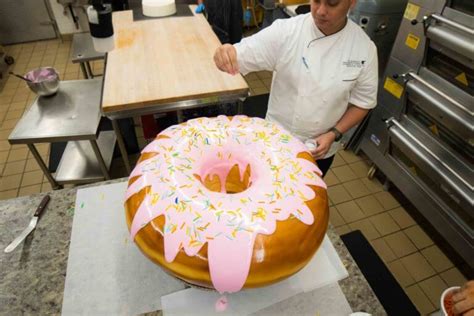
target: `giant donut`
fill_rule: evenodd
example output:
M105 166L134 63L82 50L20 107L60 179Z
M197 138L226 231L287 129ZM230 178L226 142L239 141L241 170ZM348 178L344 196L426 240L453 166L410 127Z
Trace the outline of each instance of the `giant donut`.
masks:
M150 259L175 276L191 284L215 289L222 293L272 284L293 275L307 264L319 247L327 229L329 213L326 186L321 178L320 171L304 145L278 125L259 118L219 116L215 118L198 118L179 125L172 126L160 133L155 140L145 147L136 166L130 175L125 204L126 220L132 238L143 253Z

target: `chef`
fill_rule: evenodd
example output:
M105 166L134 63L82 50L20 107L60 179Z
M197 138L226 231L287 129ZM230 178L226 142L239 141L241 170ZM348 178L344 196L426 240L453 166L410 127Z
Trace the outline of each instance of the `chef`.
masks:
M356 0L311 0L311 13L288 19L276 20L272 25L234 45L226 44L219 47L215 52L214 59L216 66L222 71L233 74L267 70L273 72L273 76L266 119L278 123L302 141L313 140L317 146L311 151L324 175L327 172L339 147L339 142L343 134L361 121L376 104L378 73L377 51L375 45L359 26L347 18L348 11L355 5Z

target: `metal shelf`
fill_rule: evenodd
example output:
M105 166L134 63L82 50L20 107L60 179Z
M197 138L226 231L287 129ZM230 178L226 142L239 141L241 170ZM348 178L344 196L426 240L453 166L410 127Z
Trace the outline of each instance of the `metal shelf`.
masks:
M105 179L104 175L101 170L98 160L89 141L85 140L86 141L70 141L67 145L58 167L55 177L56 181L61 184L68 184L72 183L76 184L83 183L90 183L100 181ZM112 131L105 131L100 133L97 142L99 148L107 169L110 169L114 149L116 140L116 134Z

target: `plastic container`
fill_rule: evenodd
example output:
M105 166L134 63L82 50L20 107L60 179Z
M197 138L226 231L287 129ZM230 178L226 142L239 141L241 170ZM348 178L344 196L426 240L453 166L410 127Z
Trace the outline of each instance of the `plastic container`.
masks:
M452 294L450 298L449 295L455 290L457 290L461 288L459 286L455 286L453 287L447 288L442 294L440 299L440 303L441 309L445 316L446 315L450 316L454 315L452 311L448 309L452 308ZM446 305L445 299L451 302L451 306L450 307Z

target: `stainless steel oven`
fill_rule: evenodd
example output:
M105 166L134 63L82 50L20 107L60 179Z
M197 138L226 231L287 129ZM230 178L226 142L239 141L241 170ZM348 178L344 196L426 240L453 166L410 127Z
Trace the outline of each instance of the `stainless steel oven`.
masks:
M377 166L404 194L470 266L474 267L474 122L474 0L445 1L435 0L413 0L408 3L379 91L377 108L373 111L359 146Z

